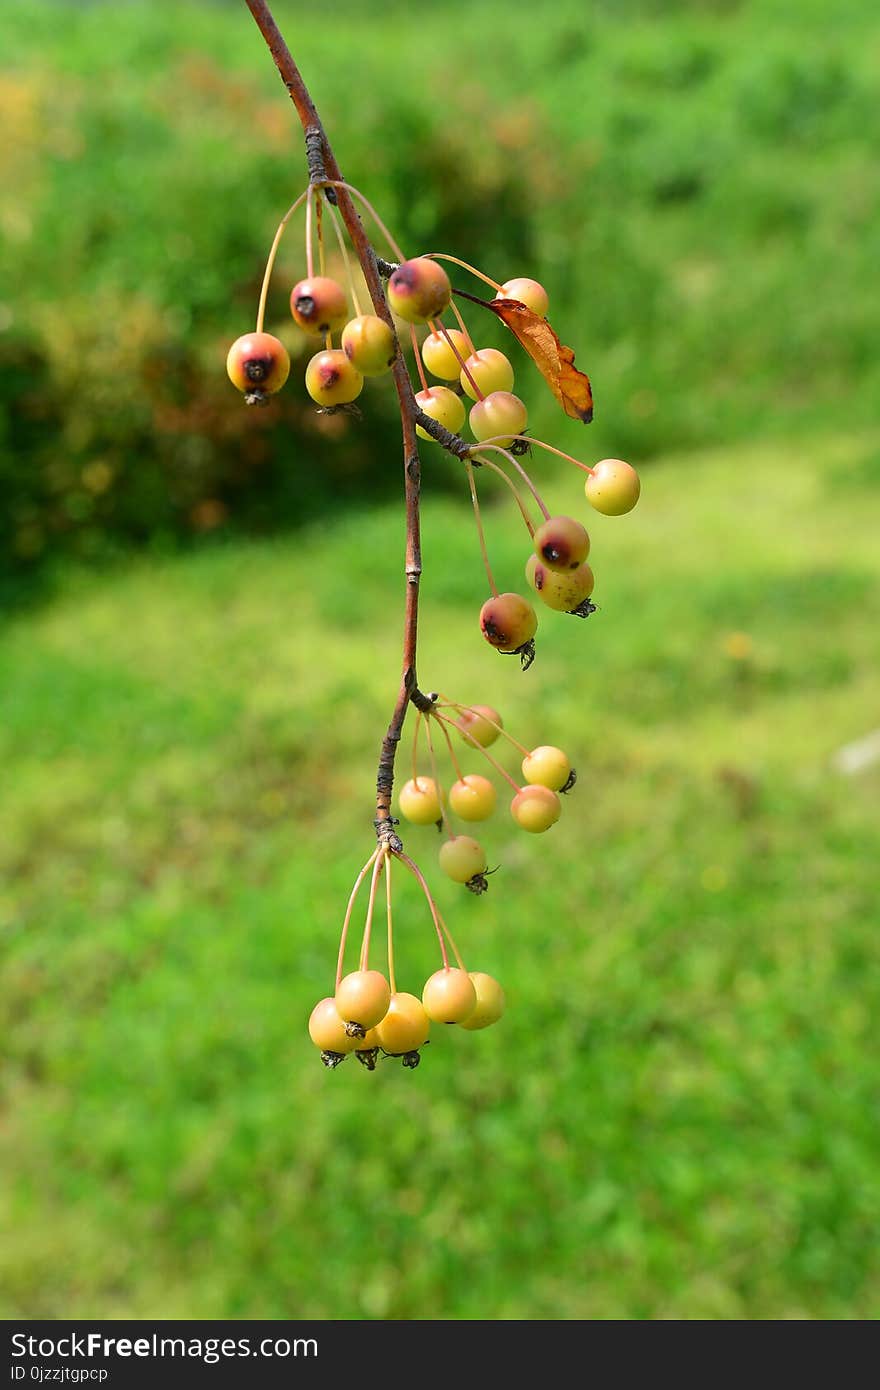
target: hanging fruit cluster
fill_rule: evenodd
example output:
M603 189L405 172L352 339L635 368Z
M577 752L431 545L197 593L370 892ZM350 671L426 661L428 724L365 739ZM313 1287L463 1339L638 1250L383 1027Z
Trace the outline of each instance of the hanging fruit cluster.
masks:
M438 252L407 259L367 200L352 186L328 179L312 182L284 216L270 251L254 331L237 339L228 351L227 374L249 404L264 404L289 380L290 360L283 343L263 329L270 280L281 235L293 214L305 202L305 275L290 291L290 311L300 330L322 341L305 368L305 389L322 411L351 409L369 378L394 369L404 346L412 351L416 434L449 450L464 466L489 593L479 612L479 628L486 641L501 653L517 655L524 670L534 661L538 618L534 600L550 610L583 618L594 612L590 534L577 516L550 514L522 459L534 447L550 452L583 471L585 498L594 511L609 517L628 513L639 499L640 479L630 463L610 457L588 465L528 432L528 407L515 389L514 366L505 352L481 344L459 308L460 298L504 323L528 354L566 414L587 423L593 416L592 386L548 322L548 295L538 281L524 276L500 282L454 256ZM351 1053L371 1071L380 1053L415 1068L433 1024L457 1024L469 1031L484 1029L502 1017L505 1001L501 985L486 971L468 972L421 871L395 834L384 833L357 876L341 929L334 992L314 1006L308 1030L326 1066L333 1069ZM440 872L478 895L486 892L491 871L485 847L469 830L492 817L499 799L495 779L464 767L464 754L477 755L511 792L510 815L528 833L544 833L555 824L576 778L566 752L551 744L530 748L509 734L497 709L417 693L411 774L396 798L401 818L416 826L438 826L443 836L438 856ZM396 990L391 872L396 861L419 880L440 952L440 968L427 979L419 995ZM526 593L499 588L490 562L478 497L477 474L482 469L503 479L530 539L524 567ZM396 262L376 261L387 280L385 316L362 311L345 231L335 205L334 189L347 190L375 222ZM373 922L380 885L385 887L385 972L370 965ZM344 972L349 932L359 895L369 881L357 969ZM324 225L329 213L345 268L346 286L327 274ZM453 285L447 265L486 284L493 295L482 298ZM517 776L489 749L500 741L517 752ZM449 776L440 776L440 757L448 763Z

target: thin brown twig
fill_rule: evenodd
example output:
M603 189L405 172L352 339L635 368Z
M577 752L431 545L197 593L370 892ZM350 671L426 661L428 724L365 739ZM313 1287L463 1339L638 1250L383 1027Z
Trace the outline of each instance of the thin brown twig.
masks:
M405 560L406 590L401 681L392 716L382 743L378 762L375 824L377 839L398 854L403 846L395 831L391 807L396 752L409 703L418 694L416 669L419 584L422 570L420 531L420 463L415 428L418 412L409 375L398 343L392 373L399 400L403 438L406 527ZM363 273L376 315L394 329L394 325L386 300L376 256L342 176L336 157L305 82L264 0L246 0L299 116L305 137L311 182L317 186L330 182L341 215Z

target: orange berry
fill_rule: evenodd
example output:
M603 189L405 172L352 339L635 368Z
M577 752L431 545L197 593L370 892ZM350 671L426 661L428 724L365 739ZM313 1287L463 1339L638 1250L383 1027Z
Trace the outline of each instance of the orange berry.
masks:
M476 989L465 970L450 967L441 969L428 979L422 993L422 1000L426 1013L431 1020L440 1023L459 1023L473 1012L476 1005Z
M358 1038L347 1035L344 1022L337 1011L335 1000L328 996L317 1003L311 1013L308 1025L309 1034L313 1042L330 1060L326 1060L326 1065L331 1066L339 1064L331 1059L337 1056L339 1060L358 1046Z
M358 970L347 975L341 980L336 990L335 1003L338 1014L347 1026L347 1031L356 1038L363 1038L367 1030L379 1023L386 1013L390 999L390 988L386 979L380 972L373 970Z
M430 1030L430 1021L421 1001L411 994L402 991L391 995L387 1013L375 1030L379 1046L393 1057L414 1052L427 1041Z
M288 377L290 365L289 356L283 344L275 336L261 332L254 332L238 338L230 347L227 357L227 372L232 383L243 393L258 393L273 394L282 388Z

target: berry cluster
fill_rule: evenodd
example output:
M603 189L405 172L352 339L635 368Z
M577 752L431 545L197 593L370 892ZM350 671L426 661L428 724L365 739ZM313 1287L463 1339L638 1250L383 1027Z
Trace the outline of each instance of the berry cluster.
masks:
M528 407L514 391L514 367L508 355L473 338L455 300L460 297L501 318L534 361L568 414L587 421L592 417L592 388L547 322L548 296L540 283L527 277L498 282L456 257L439 252L407 259L363 194L341 179L314 178L281 221L267 261L254 333L241 336L228 351L227 374L249 404L263 404L285 385L291 364L283 343L263 330L269 283L281 235L294 212L305 202L305 275L290 291L290 313L301 331L324 341L305 366L305 389L322 411L351 410L367 378L392 372L406 429L445 448L464 465L481 555L491 593L480 609L479 624L484 639L501 653L518 655L525 670L534 660L537 619L534 596L548 609L585 618L594 611L590 535L577 517L551 514L522 461L532 448L542 448L585 472L585 498L595 512L614 517L632 510L641 490L636 470L619 458L588 465L528 433ZM398 790L399 816L413 825L436 825L444 835L438 864L444 875L479 895L487 890L488 858L482 842L454 827L455 818L468 828L491 818L499 797L491 777L464 769L455 748L476 751L511 789L510 812L517 825L531 834L547 831L561 816L561 798L576 782L567 753L550 744L529 748L508 734L496 709L422 694L415 683L415 602L408 609L407 677L386 741L389 751L377 779L376 847L357 877L343 922L334 994L316 1004L309 1022L309 1033L327 1067L334 1068L351 1052L372 1071L380 1052L415 1068L433 1023L458 1024L472 1032L497 1021L504 1009L504 993L492 975L467 971L418 866L405 854L390 811L396 749L408 705L416 705L411 777ZM394 971L391 884L393 862L403 863L417 878L427 899L441 954L441 968L427 979L420 995L397 991ZM511 493L530 540L524 571L529 596L498 588L489 559L476 482L479 471L500 477ZM371 932L378 885L384 874L387 906L387 975L369 966ZM346 943L356 899L368 876L370 885L358 969L344 974ZM323 231L325 214L332 220L346 272L347 286L327 274ZM375 221L397 261L379 261L363 233L353 198ZM362 312L340 215L370 287L374 313ZM485 300L453 286L443 261L489 284L493 297ZM521 772L515 778L488 750L501 738L518 751ZM436 744L442 740L454 777L447 787L439 776ZM423 731L429 767L420 767L420 737ZM400 344L412 348L413 382ZM417 484L406 496L417 517ZM460 436L466 422L472 440Z
M326 996L315 1005L309 1020L309 1032L325 1066L333 1070L352 1052L368 1070L375 1070L379 1053L401 1060L404 1067L412 1069L420 1063L420 1050L429 1040L431 1024L458 1024L470 1032L483 1029L500 1019L505 1007L504 989L486 972L468 972L420 871L406 855L383 844L373 852L355 882L342 926L334 996ZM420 997L396 989L394 958L392 898L392 863L396 859L404 863L416 877L425 894L439 942L442 966L425 981ZM369 966L373 918L379 879L384 872L386 891L388 976ZM369 873L370 883L358 969L343 975L348 931L358 894ZM458 964L450 965L449 948Z
M533 661L538 620L532 600L512 591L499 592L489 561L477 495L475 468L485 468L502 477L512 492L534 546L524 569L529 590L549 609L584 617L596 610L591 598L595 580L589 563L590 537L582 524L569 516L552 516L519 458L532 447L540 447L568 460L586 473L586 500L598 512L614 517L630 511L639 499L640 483L636 471L622 459L604 459L590 467L527 433L528 411L521 397L513 393L514 367L506 354L492 347L476 347L454 298L457 293L489 309L511 306L544 323L550 302L544 287L531 278L519 277L500 284L459 258L441 252L407 259L364 197L353 189L401 260L395 266L388 263L387 304L399 324L408 328L421 389L415 393L418 437L462 444L459 433L467 419L475 443L459 451L466 467L483 561L492 595L480 610L480 628L485 640L502 653L519 655L525 668ZM306 275L289 293L292 318L305 333L324 338L324 347L310 358L305 371L305 389L322 410L348 409L362 392L365 378L389 372L398 357L398 336L390 321L362 312L341 225L331 201L327 203L348 275L348 290L326 274L321 196L311 185L282 219L267 264L255 333L241 336L229 350L227 369L231 380L251 404L263 404L286 383L291 362L282 342L262 330L268 286L280 236L293 211L306 200ZM455 289L440 261L452 262L489 285L496 292L490 302ZM312 222L314 204L321 274L314 274ZM522 490L524 486L543 518L535 528ZM450 310L458 327L442 321ZM429 386L426 374L446 384ZM420 343L416 326L428 330ZM355 312L349 319L349 297Z
M468 834L454 832L453 817L470 825L489 820L497 808L497 792L493 781L481 773L464 773L454 747L453 733L481 756L513 790L509 813L518 826L529 833L543 833L558 821L563 807L559 797L574 787L577 776L564 750L548 744L528 749L509 734L498 711L486 705L463 706L432 695L416 716L412 754L412 777L399 789L398 806L401 816L413 825L434 825L446 836L439 852L439 866L446 876L478 895L487 891L488 858L482 843ZM502 737L521 754L522 785L487 750ZM456 779L446 788L439 777L432 725L438 726ZM431 775L418 773L420 732L424 728Z

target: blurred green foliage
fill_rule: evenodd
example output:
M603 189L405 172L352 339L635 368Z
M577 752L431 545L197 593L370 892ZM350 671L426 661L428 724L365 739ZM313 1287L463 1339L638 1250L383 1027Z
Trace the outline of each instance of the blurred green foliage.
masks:
M532 273L550 288L552 321L594 379L598 412L593 427L558 426L551 401L533 411L533 428L594 457L608 452L635 458L750 435L865 422L877 409L880 305L871 291L880 257L880 188L874 159L880 133L880 17L870 0L727 3L561 3L532 5L515 17L500 3L366 6L341 0L331 14L278 1L278 16L312 88L346 173L367 192L408 250L451 249L497 276ZM244 410L223 374L227 343L251 326L265 254L279 218L304 183L298 126L253 23L241 3L73 3L0 0L4 47L0 72L2 278L0 288L0 571L27 569L63 549L87 556L228 526L263 532L316 513L328 498L373 496L399 486L397 417L388 383L370 384L361 423L319 419L300 385L306 344L290 324L284 291L304 270L299 224L292 225L281 255L268 321L297 355L288 389L266 413Z

